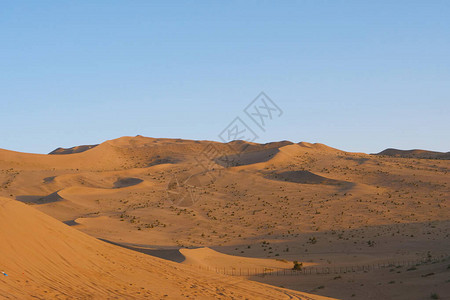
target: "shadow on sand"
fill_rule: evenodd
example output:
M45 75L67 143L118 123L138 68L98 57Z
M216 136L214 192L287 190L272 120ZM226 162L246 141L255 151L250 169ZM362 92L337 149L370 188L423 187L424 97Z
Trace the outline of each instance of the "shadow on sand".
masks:
M150 249L148 246L144 245L126 244L122 244L114 242L104 239L99 239L99 240L118 246L135 251L163 259L179 263L184 262L185 258L179 251L179 249Z

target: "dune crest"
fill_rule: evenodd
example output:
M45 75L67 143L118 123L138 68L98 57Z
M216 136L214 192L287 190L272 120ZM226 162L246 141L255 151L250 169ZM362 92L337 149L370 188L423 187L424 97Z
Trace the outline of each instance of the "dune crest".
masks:
M50 152L49 155L56 155L71 154L84 152L97 146L99 145L80 145L82 146L78 146L67 148L58 148Z
M407 150L401 150L392 148L388 148L374 155L382 155L395 157L410 158L434 159L450 159L450 152L440 152L424 150L419 149Z
M281 269L291 269L293 266L293 262L284 260L257 258L251 258L229 255L221 253L207 247L192 249L180 249L180 253L185 256L184 264L197 266L208 267L212 269L217 268L235 269L237 270L241 269L245 270L250 269L259 269L257 270L274 268ZM315 265L313 263L304 263L303 266Z

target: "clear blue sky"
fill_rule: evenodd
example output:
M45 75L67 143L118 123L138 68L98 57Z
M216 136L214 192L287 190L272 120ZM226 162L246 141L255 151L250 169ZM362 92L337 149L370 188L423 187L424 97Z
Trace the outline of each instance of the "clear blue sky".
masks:
M97 143L124 135L219 140L218 135L237 115L245 118L243 110L261 91L265 91L285 113L268 124L266 132L257 131L259 142L282 140L319 142L348 151L377 152L389 147L405 149L420 148L450 152L450 1L211 1L0 1L0 148L27 152L46 153L57 147Z

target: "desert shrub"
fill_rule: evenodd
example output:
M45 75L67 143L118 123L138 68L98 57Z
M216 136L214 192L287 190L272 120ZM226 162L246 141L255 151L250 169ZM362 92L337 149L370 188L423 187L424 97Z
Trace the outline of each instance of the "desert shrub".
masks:
M295 270L301 271L300 270L302 269L303 265L304 264L297 262L299 261L294 261L294 263L293 261L294 265L292 269Z

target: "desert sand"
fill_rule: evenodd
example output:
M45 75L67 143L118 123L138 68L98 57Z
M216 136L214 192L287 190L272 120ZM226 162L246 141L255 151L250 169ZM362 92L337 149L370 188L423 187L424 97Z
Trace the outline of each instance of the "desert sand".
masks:
M204 298L319 299L312 294L342 299L429 299L433 294L448 300L450 270L448 266L450 220L450 161L438 154L416 157L399 157L398 152L389 151L378 155L346 152L321 144L282 142L260 144L237 141L226 144L217 142L151 138L136 136L107 141L97 145L60 149L50 155L27 154L0 149L0 233L3 246L0 250L0 268L9 275L1 277L0 292L7 297L73 297L164 298ZM303 262L303 267L334 268L419 260L426 261L416 266L400 266L350 273L295 276L244 276L246 270L291 269L294 261ZM222 268L245 270L237 276L220 275Z
M0 282L0 294L2 298L21 299L31 298L46 299L96 298L109 299L138 299L142 298L155 299L190 298L203 299L250 299L326 299L320 297L259 284L241 278L218 275L212 272L200 271L196 269L129 250L100 241L68 226L15 200L0 197L0 236L2 243L0 254L0 265L4 274Z

